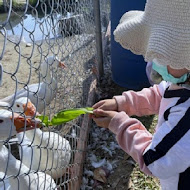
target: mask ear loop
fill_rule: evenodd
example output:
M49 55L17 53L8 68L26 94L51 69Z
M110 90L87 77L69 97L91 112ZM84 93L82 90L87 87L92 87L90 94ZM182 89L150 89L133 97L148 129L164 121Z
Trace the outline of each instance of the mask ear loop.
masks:
M0 64L0 87L2 85L3 73L3 67L1 63Z
M190 71L188 74L187 72L187 77L186 81L182 82L183 83L179 83L177 84L181 86L185 86L185 84L186 84L190 85Z

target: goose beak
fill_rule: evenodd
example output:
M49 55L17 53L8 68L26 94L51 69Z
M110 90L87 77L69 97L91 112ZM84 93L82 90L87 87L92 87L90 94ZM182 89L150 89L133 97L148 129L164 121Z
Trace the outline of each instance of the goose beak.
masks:
M35 120L31 118L25 118L21 116L18 114L14 113L14 124L16 128L17 133L18 132L21 132L25 130L27 131L28 130L41 127L41 122L39 120ZM12 119L12 117L9 118ZM26 130L25 128L26 125Z
M60 61L58 66L61 68L66 68L66 67L65 63Z
M24 112L26 116L29 116L34 117L36 113L36 109L34 105L30 102L26 103L28 104L23 104L23 110L25 110L25 112Z

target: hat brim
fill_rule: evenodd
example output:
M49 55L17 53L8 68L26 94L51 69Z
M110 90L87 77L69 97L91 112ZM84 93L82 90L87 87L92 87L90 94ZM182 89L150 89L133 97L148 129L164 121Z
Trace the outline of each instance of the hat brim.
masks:
M130 11L126 13L121 17L120 22L116 28L114 32L114 38L116 42L120 43L122 47L131 51L135 54L141 55L145 55L146 54L147 40L148 42L149 32L148 26L145 23L143 19L144 12L142 11Z

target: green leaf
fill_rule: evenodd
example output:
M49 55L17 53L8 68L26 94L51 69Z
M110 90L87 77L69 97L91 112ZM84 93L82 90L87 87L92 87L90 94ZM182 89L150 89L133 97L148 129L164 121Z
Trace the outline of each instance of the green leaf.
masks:
M59 125L65 123L74 119L83 114L92 113L93 113L93 108L89 107L85 107L87 108L79 108L69 109L63 110L54 115L54 116L51 121L51 124L54 125Z
M89 107L85 107L87 108L82 108L66 109L61 111L54 115L51 121L49 120L48 116L45 115L39 116L36 117L39 118L45 126L59 125L65 123L74 119L83 114L86 114L93 113L93 108Z
M42 116L37 116L37 118L39 118L45 126L47 126L52 125L50 121L49 120L48 116L44 115L40 115Z

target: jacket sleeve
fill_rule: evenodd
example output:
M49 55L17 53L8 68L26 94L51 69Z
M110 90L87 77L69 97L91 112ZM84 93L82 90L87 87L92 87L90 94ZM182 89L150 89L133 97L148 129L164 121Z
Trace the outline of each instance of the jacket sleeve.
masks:
M133 115L140 116L147 115L158 114L159 109L160 105L161 97L162 97L159 90L158 85L154 85L154 86L149 88L145 88L142 90L138 92L133 91L129 90L131 91L122 92L124 93L120 96L114 96L115 100L116 99L118 106L118 111L122 111L126 112L129 116Z
M116 114L116 115L111 121L109 125L109 129L114 133L116 134L116 138L118 142L118 143L124 151L130 155L139 165L140 169L144 172L149 175L152 175L148 168L146 166L143 159L143 153L147 146L151 143L152 139L152 135L146 129L140 121L134 118L130 118L125 112L120 112Z

